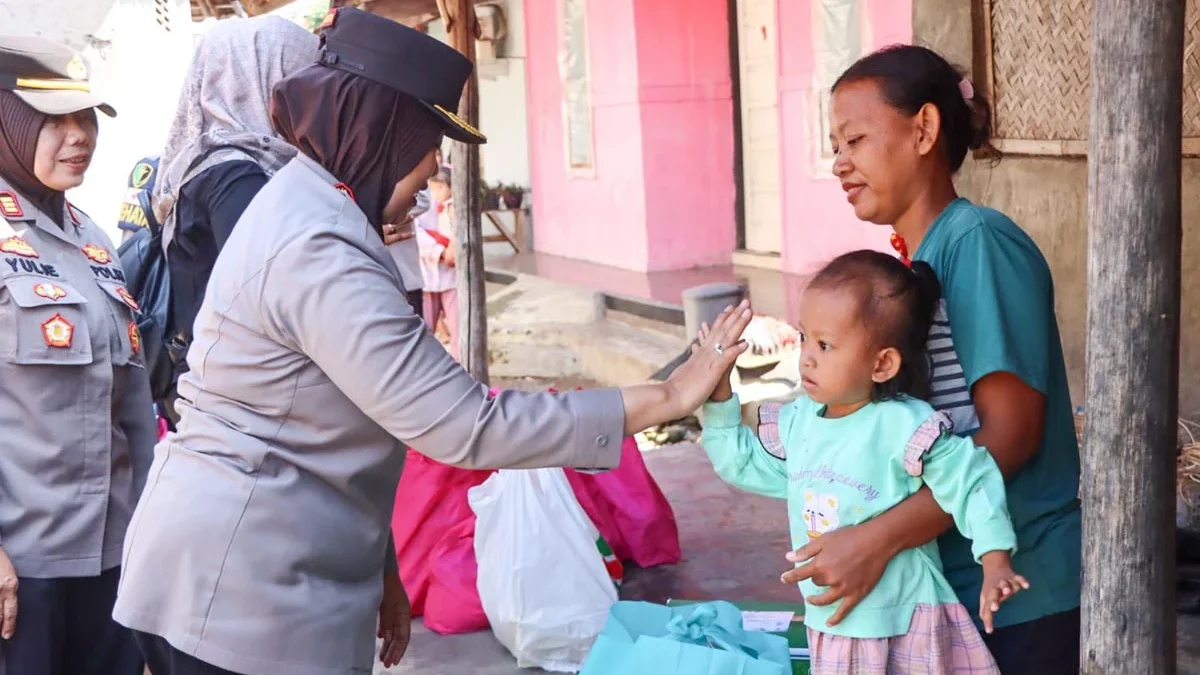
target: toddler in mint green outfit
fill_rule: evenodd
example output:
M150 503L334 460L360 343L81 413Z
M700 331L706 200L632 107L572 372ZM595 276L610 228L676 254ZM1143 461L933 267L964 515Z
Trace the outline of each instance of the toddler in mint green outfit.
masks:
M936 387L925 345L940 292L933 271L921 261L909 266L889 254L858 250L835 259L813 278L803 295L800 316L802 382L808 396L784 405L764 404L754 429L741 424L740 403L725 380L704 408L703 445L721 479L746 491L787 499L793 547L797 549L826 532L870 520L926 486L972 544L974 556L985 568L980 615L988 629L999 604L1029 585L1010 566L1017 540L1007 511L1003 476L986 450L952 434L951 420L924 401ZM1000 673L971 619L943 575L935 541L894 557L875 589L835 627L826 623L838 606L806 605L813 675L861 673L900 674ZM807 579L799 587L807 599L823 589Z

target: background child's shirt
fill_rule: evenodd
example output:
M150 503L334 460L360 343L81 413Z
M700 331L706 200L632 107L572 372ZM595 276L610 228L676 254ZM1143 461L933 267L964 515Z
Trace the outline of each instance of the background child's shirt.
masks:
M804 397L786 405L766 404L760 408L758 429L752 430L741 424L740 400L735 396L729 401L704 405L703 445L721 479L747 491L787 499L793 548L798 548L828 532L868 521L929 484L939 504L972 539L976 558L991 550L1012 550L1017 542L1006 510L1003 477L987 451L945 431L950 421L925 402L912 399L873 403L848 416L836 419L822 417L824 407ZM896 555L873 591L837 626L824 625L840 603L824 607L806 604L806 624L812 629L853 638L886 638L905 634L917 604L959 603L953 590L944 578L935 542ZM799 585L805 598L824 591L808 579Z
M1005 215L960 198L951 203L929 229L913 258L929 263L941 283L943 295L928 342L934 369L934 407L951 415L957 434L975 434L980 424L969 392L981 378L996 372L1010 372L1046 397L1045 429L1037 455L1007 484L1008 507L1017 533L1019 548L1012 565L1030 581L1031 588L1013 597L996 616L996 627L1011 626L1075 608L1080 604L1081 552L1081 515L1078 494L1080 463L1064 360L1054 309L1053 286L1049 267L1033 240ZM970 557L969 543L953 530L938 540L946 576L972 614L976 616L982 574Z
M453 244L438 235L436 230L429 230L423 227L416 227L416 236L420 259L420 266L424 284L424 291L428 293L442 292L456 289L457 275L456 269L441 260L442 256L448 245Z
M439 202L430 198L430 207L415 218L415 223L417 227L424 229L429 229L438 230L438 225L439 215L443 207Z

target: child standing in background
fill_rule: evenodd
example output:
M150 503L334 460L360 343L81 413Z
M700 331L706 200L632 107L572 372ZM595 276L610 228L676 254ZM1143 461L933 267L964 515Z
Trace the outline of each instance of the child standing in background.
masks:
M721 479L747 491L787 499L793 544L796 549L832 530L862 523L890 509L925 486L973 544L972 553L984 572L979 614L988 633L1000 604L1029 585L1010 565L1017 540L1007 511L1003 476L988 452L970 440L952 435L950 418L922 400L931 394L931 368L926 343L940 291L931 267L918 261L910 268L893 256L875 251L858 251L838 257L815 276L804 293L800 311L801 376L807 396L785 405L764 404L755 429L742 426L740 403L725 379L704 407L703 445ZM838 606L811 601L826 590L805 577L799 584L805 599L813 675L887 674L902 675L1000 674L969 614L943 575L935 541L895 556L876 588L839 623L830 625Z
M449 339L449 353L458 360L458 320L453 227L453 208L451 196L451 179L449 167L443 166L437 175L429 181L429 192L431 208L417 220L416 232L422 276L424 281L423 310L425 321L432 331L436 331L439 319L443 319Z

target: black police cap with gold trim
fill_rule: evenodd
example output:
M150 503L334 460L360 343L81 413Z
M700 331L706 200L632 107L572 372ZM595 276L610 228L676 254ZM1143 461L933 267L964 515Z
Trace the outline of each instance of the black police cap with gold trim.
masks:
M321 45L317 63L373 80L417 99L440 119L447 137L464 143L481 144L486 142L486 137L456 114L461 94L473 70L471 62L464 56L439 40L386 18L353 8L344 7L331 10L320 27Z
M92 93L88 79L88 70L81 56L73 50L43 38L33 37L0 36L0 89L10 90L33 108L48 115L64 115L92 108L98 109L111 117L117 116L115 110Z

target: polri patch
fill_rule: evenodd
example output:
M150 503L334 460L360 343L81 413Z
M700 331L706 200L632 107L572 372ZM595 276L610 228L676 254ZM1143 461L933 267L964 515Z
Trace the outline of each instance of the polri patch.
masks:
M131 321L128 327L128 332L131 348L134 355L140 354L141 346L141 338L140 333L135 322Z
M36 250L21 237L14 236L6 239L0 242L0 252L8 253L27 258L36 258L40 257Z
M88 244L81 249L84 254L89 260L102 265L107 265L112 262L112 258L109 252L105 248L92 244Z
M41 325L45 342L49 347L56 348L70 348L72 343L73 338L74 326L61 315L57 313Z
M34 293L39 296L56 302L61 299L67 296L67 292L61 287L57 285L48 283L38 283L33 286Z
M116 288L117 294L128 307L136 311L140 309L138 304L130 292L123 286Z

